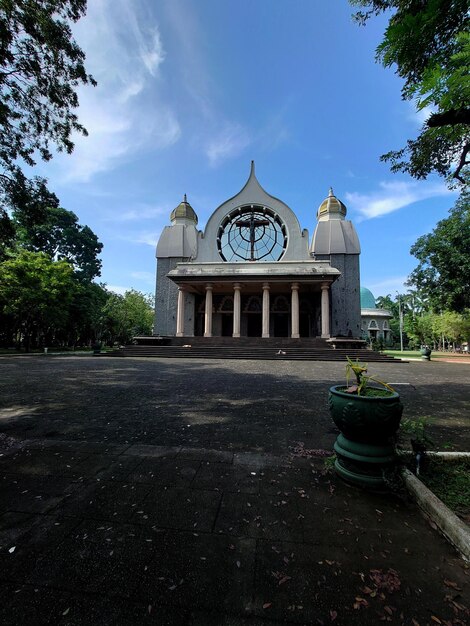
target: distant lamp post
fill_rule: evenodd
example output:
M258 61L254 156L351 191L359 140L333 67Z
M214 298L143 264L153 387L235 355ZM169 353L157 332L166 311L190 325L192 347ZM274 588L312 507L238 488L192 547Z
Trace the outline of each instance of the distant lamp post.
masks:
M401 303L401 297L399 293L397 292L399 308L399 323L400 343L400 347L402 353L403 351L403 313Z

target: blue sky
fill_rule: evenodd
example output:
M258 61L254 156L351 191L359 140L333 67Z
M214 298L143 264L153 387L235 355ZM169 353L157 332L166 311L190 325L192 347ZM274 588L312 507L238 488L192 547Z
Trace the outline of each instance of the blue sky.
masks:
M384 34L385 18L372 19L364 29L351 21L352 8L346 0L236 0L89 0L88 15L73 28L77 39L87 55L87 68L98 81L98 87L80 88L79 118L89 131L89 138L78 137L73 155L59 155L35 171L46 177L64 207L77 213L81 224L88 224L104 243L102 281L119 293L131 288L152 294L155 280L155 245L172 209L182 200L184 192L198 215L200 229L219 204L239 191L249 175L250 161L255 160L257 177L265 190L289 204L311 236L316 223L316 210L331 186L346 206L361 240L361 282L377 296L404 290L403 282L417 263L408 250L417 237L430 231L456 201L439 177L417 182L403 174L393 174L378 158L384 152L401 147L418 133L424 117L400 98L401 80L374 61L375 49Z

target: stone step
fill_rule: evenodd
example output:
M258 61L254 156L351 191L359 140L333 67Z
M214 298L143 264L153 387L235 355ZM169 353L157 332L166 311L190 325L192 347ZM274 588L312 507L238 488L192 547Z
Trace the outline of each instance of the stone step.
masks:
M174 346L148 346L130 345L103 355L129 357L170 358L238 359L261 360L289 360L346 361L347 356L353 359L357 359L363 362L400 362L400 360L392 357L368 350L362 349L333 349L329 347L321 349L315 348L296 348L292 346L284 348L276 346L266 347L254 346L250 347L242 346L198 345L188 344L192 347ZM286 354L278 354L279 350Z

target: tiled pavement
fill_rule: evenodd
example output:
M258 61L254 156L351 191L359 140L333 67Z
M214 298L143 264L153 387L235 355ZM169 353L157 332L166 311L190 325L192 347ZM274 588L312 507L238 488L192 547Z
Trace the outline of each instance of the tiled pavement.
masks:
M234 453L215 454L209 450L147 446L114 447L81 444L79 453L71 451L71 442L23 442L21 448L0 458L1 475L0 494L2 624L170 624L204 625L294 623L373 624L389 620L394 624L432 623L434 616L444 622L458 617L464 623L463 594L468 592L468 571L449 547L425 521L411 503L398 496L366 494L344 484L325 471L321 459Z
M279 624L307 624L374 625L382 622L408 625L465 624L468 617L470 570L403 494L368 494L347 485L325 470L323 459L265 445L251 432L251 445L223 444L223 431L213 430L201 445L175 445L175 436L168 437L169 445L157 445L146 437L124 439L125 421L104 444L96 434L94 417L70 438L45 435L51 420L65 431L67 416L50 415L46 406L30 419L32 437L25 439L24 422L9 423L0 453L0 624L46 624L142 624L200 626L257 626ZM116 412L128 410L121 395Z

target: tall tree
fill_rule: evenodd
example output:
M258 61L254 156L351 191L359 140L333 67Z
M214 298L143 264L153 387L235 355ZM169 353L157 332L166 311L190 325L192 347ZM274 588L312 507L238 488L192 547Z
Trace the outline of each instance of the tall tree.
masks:
M18 245L32 251L47 253L52 260L67 260L74 268L76 275L81 281L88 282L100 274L101 266L101 260L97 257L103 247L94 233L88 226L81 226L75 214L60 207L47 206L42 209L42 215L36 215L36 221L31 220L31 214L23 210L15 212L13 222L17 230L16 236Z
M408 140L406 147L386 153L380 159L390 162L392 171L404 171L419 179L426 178L432 171L463 184L468 183L470 159L470 16L468 0L350 0L351 4L365 8L365 11L359 11L353 16L362 25L372 16L383 12L392 11L382 44L378 45L376 58L386 67L396 66L396 72L404 81L401 97L406 100L415 100L419 111L429 107L432 111L417 138Z
M440 221L432 232L419 238L411 248L411 252L419 261L418 267L411 273L408 284L416 287L421 294L428 298L433 308L439 311L446 310L461 312L470 307L470 192L464 192L451 210L449 217Z
M92 76L87 73L84 65L85 55L72 36L71 25L86 13L86 0L0 0L0 190L22 185L25 180L20 168L21 161L31 166L35 164L37 156L47 161L52 157L51 147L70 153L73 149L72 133L77 132L86 135L86 130L79 122L75 110L78 105L77 87L83 84L97 84Z
M103 247L94 233L88 226L81 226L75 214L60 207L59 198L47 188L45 179L37 177L32 180L25 180L23 185L13 187L4 194L4 204L10 214L5 222L5 235L4 248L14 245L35 252L43 252L56 260L66 259L74 268L76 277L82 281L89 282L100 274L101 262L98 257ZM0 231L0 244L2 235Z
M154 312L154 301L153 296L147 295L133 289L125 292L124 296L116 294L112 294L105 305L103 310L105 317L105 328L104 335L107 342L111 344L116 341L123 344L131 342L133 336L142 335L151 335L153 330Z
M74 279L72 267L65 261L54 262L45 253L36 253L23 250L18 254L0 264L0 311L6 316L10 316L10 325L28 351L33 338L37 340L65 327L68 319L69 309L77 283Z

